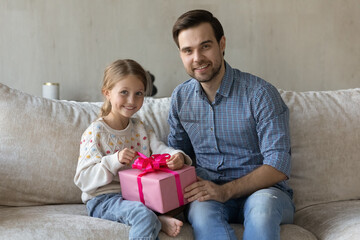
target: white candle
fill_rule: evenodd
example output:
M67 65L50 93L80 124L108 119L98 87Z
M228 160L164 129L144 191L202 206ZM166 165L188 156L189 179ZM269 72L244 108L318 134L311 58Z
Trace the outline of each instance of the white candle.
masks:
M59 83L54 83L46 82L48 83L44 83L42 87L42 95L44 98L55 99L59 99Z

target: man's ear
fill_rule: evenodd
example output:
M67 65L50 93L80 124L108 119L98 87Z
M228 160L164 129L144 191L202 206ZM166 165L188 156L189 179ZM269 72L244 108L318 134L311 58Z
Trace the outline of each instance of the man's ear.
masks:
M222 36L220 40L220 48L222 52L223 53L224 53L226 45L226 40L225 36Z

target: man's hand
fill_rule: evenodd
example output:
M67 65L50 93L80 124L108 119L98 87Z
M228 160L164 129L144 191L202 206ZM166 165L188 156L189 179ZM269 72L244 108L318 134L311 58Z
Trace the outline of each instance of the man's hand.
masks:
M218 185L210 181L204 180L197 176L198 180L198 181L189 186L185 188L185 192L184 197L190 202L197 200L200 201L214 200L220 202L225 202L230 199L227 196L226 188L222 185Z
M174 170L181 169L183 167L184 163L184 156L183 154L179 152L171 156L170 159L167 160L167 165L170 169Z
M189 186L185 188L185 192L184 196L190 202L197 200L199 201L214 200L220 202L225 202L233 198L238 198L242 197L247 196L260 189L267 188L272 186L279 182L287 179L286 175L272 167L268 165L262 165L250 173L245 176L229 182L222 185L218 185L210 181L204 180L198 177L198 181Z

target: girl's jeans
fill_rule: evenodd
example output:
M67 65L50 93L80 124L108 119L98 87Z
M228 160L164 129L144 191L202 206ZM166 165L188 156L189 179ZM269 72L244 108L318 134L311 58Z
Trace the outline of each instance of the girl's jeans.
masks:
M227 239L237 239L234 231L229 223L243 223L245 228L243 238L245 240L253 239L260 240L264 240L269 239L273 240L280 239L280 224L287 224L293 222L294 208L292 201L288 195L275 187L259 190L246 198L232 199L224 203L213 201L205 201L203 202L195 201L191 203L187 213L189 221L193 227L196 240L206 239L207 240L214 239L218 240Z
M148 240L157 239L158 234L161 228L161 224L156 214L145 206L140 202L124 200L120 194L104 194L96 197L88 201L86 205L89 216L105 219L122 223L126 224L131 226L129 233L129 239L137 239Z

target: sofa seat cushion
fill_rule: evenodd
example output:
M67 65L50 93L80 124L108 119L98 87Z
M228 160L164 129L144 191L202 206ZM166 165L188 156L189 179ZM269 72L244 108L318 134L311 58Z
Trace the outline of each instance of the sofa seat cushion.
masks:
M61 240L70 239L84 240L99 239L128 239L128 232L131 227L119 223L96 218L88 217L86 212L86 208L84 204L68 204L64 205L52 205L24 207L0 207L0 227L1 239L13 240L28 239L26 240L45 239ZM308 231L296 225L281 225L281 239L298 240L315 240L316 238ZM180 234L176 239L193 239L193 232L191 226L185 222ZM239 239L242 239L243 230L243 226L239 224L232 224ZM169 240L174 239L161 232L159 236L160 240Z
M355 200L351 201L344 201L321 204L302 209L295 214L295 223L312 232L319 240L336 240L340 239L345 240L349 240L360 239L360 200Z
M286 225L281 225L280 233L280 237L281 239L292 240L315 240L317 239L312 233L305 229L299 226L292 224L284 224ZM236 236L237 236L239 240L241 240L243 235L244 229L243 225L239 224L231 224L232 228L235 230ZM188 238L183 238L186 239Z
M68 205L54 205L27 207L15 207L1 208L0 211L0 232L2 238L11 240L16 239L101 239L128 239L128 226L114 222L93 218L87 216L86 209L84 204L72 204Z

